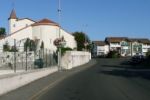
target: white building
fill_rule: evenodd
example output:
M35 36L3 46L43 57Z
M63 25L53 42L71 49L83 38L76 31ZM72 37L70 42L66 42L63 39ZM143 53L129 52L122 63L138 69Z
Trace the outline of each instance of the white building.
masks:
M103 41L94 41L92 42L93 44L93 55L96 56L104 56L108 54L109 50L109 46Z
M137 38L133 39L134 38L120 37L107 37L105 40L105 42L109 44L109 49L110 51L114 51L114 50L121 54L121 56L133 56L137 54L138 54L147 55L145 54L149 51L147 50L150 50L150 40L148 39Z
M8 20L9 22L9 35L4 38L0 40L0 44L1 48L6 41L11 45L15 44L14 43L14 39L16 39L17 43L21 43L16 45L23 45L26 39L29 38L33 40L38 40L38 47L40 47L42 40L44 43L44 48L49 49L55 51L56 51L57 48L56 47L53 43L55 39L59 37L59 33L60 33L60 37L64 37L64 38L66 42L66 47L69 47L73 49L76 48L76 42L73 35L67 32L63 29L59 27L59 24L48 19L43 19L39 21L35 21L31 19L27 18L19 19L16 15L15 10L12 10L12 11ZM22 43L19 42L22 41Z
M132 49L132 55L134 55L139 54L146 55L146 54L150 49L150 40L148 39L144 39L138 38L140 39L130 39L131 43L132 47L131 45Z

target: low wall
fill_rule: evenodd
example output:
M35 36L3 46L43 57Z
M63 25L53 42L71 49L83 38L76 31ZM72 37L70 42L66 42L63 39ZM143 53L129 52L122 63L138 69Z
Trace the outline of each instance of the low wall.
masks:
M61 65L63 69L71 69L78 66L88 63L91 59L91 53L82 51L67 51L63 57L62 57L61 61Z
M56 65L55 67L39 69L35 70L31 70L27 72L22 72L13 74L3 75L5 76L0 76L0 95L1 95L8 92L12 90L14 90L31 82L46 76L57 71L58 71L58 67ZM91 53L87 52L71 51L67 51L65 55L62 58L61 65L63 69L71 69L78 66L88 63L91 59Z
M46 76L57 71L58 71L58 67L50 67L52 68L47 68L35 70L22 73L18 73L10 75L4 77L0 77L0 95L1 95L15 89L27 84L31 82Z

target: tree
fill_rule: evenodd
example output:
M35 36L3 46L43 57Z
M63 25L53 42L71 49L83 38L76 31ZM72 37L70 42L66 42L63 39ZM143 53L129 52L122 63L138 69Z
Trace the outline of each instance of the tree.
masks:
M90 40L88 36L83 32L74 32L73 34L77 43L77 49L78 51L82 51L84 49L90 50Z
M44 42L42 40L40 48L43 49L44 49Z
M32 51L36 51L36 47L37 49L36 44L34 40L30 40L29 50Z
M42 52L42 56L40 56L44 58L44 42L42 40L41 45L40 47Z
M0 36L5 36L6 34L6 29L2 27L0 27Z
M30 45L30 39L28 37L26 41L24 44L24 51L27 51Z
M36 47L37 49L36 44L34 40L30 40L28 37L26 41L24 44L24 51L28 50L31 51L36 51Z

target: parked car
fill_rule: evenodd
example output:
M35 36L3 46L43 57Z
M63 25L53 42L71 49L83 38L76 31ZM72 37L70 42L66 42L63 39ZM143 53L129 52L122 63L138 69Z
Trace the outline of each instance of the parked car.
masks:
M145 57L142 55L136 55L132 57L130 61L130 64L134 65L139 64L145 60Z

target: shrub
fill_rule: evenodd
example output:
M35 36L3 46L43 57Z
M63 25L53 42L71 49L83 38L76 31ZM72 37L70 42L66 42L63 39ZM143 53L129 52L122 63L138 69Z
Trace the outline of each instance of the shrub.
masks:
M116 51L110 51L107 56L109 58L119 58L120 56L120 54Z
M61 47L61 55L63 56L64 55L66 51L72 51L72 49L68 47ZM55 52L58 52L58 48L57 51Z
M3 51L5 52L6 51L10 51L10 46L7 41L3 46Z

